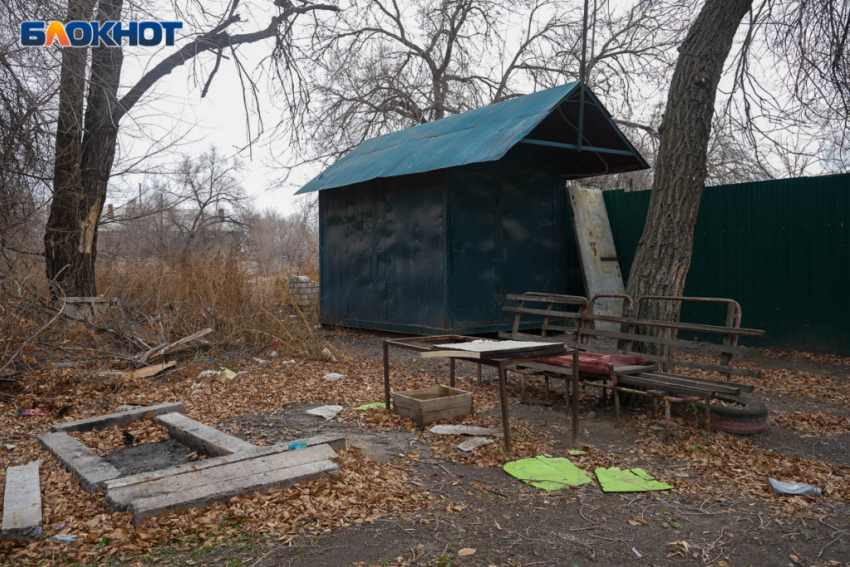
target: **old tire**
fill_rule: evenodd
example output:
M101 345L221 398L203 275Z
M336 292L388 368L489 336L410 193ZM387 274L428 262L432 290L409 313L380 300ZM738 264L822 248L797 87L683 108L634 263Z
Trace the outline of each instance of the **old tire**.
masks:
M768 426L768 414L767 407L763 402L742 396L719 395L714 398L735 405L731 407L716 405L711 405L711 426L713 430L742 435L749 435L762 432ZM674 404L674 411L700 426L704 426L705 402L695 402L686 404Z

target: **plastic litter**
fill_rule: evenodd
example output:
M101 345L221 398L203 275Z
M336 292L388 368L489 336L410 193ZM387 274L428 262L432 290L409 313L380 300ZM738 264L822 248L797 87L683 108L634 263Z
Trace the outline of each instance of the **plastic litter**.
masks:
M673 486L656 480L649 474L641 468L626 469L622 470L616 467L606 468L595 468L595 473L602 489L605 492L639 492L659 490L668 490L673 488Z
M385 409L385 401L377 401L373 402L367 403L357 407L356 410L361 411L372 409ZM390 407L392 407L392 399L390 399Z
M67 535L59 534L50 537L49 539L54 542L66 545L73 543L77 540L78 536L76 535Z
M20 417L28 417L43 416L47 414L38 410L28 409L18 409L17 414Z
M575 466L568 458L549 458L542 455L537 457L510 462L505 464L503 468L507 473L538 488L549 491L561 489L571 486L578 486L592 482L590 476L584 471Z
M814 487L806 483L788 483L779 481L773 478L769 478L769 482L774 492L774 493L784 495L793 495L812 496L821 495L822 491L820 488Z
M325 418L326 420L330 420L337 416L343 409L343 406L337 405L327 405L311 409L306 412L307 414Z
M344 379L345 377L344 375L337 373L329 373L324 376L324 381L335 382Z

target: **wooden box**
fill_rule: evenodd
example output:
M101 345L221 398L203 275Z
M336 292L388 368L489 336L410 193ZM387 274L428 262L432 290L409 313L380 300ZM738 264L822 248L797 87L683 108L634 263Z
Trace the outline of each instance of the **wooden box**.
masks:
M417 426L422 427L437 421L454 419L472 414L472 393L447 386L436 386L430 388L409 391L393 394L393 406L396 414L412 419Z

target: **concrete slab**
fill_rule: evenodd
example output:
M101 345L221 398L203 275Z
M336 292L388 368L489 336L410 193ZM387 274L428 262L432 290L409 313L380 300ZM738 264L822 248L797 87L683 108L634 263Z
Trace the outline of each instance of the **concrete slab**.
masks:
M104 485L108 491L122 487L171 477L189 472L207 469L258 457L325 444L337 451L346 450L346 439L342 434L327 433L319 435L295 440L271 446L256 447L252 450L173 466L167 468L109 480Z
M68 469L73 473L84 490L92 492L108 480L120 477L121 473L114 467L65 432L59 432L42 435L38 437L39 441Z
M214 502L227 500L241 494L249 494L256 490L263 492L272 488L284 488L322 474L332 474L338 471L338 466L329 460L325 460L301 465L254 474L217 483L194 487L187 490L135 500L131 506L135 524L139 525L146 519L170 510L177 511L183 509L204 507Z
M167 413L156 417L157 421L164 425L172 438L212 456L219 456L254 450L256 446L218 430L191 419L179 413Z
M182 403L177 402L148 406L141 406L110 414L63 423L53 424L50 429L55 432L63 431L67 432L76 431L90 431L96 428L100 430L110 427L125 425L141 420L149 413L156 415L175 412L185 413L185 409Z
M107 507L113 510L124 510L138 499L172 495L204 485L215 485L243 477L335 458L337 454L327 444L294 451L258 457L202 470L194 471L162 479L108 489L106 497Z
M4 540L16 540L21 541L41 538L43 534L42 504L39 475L40 460L23 466L9 467L6 471L6 475L3 508L2 531L0 537Z

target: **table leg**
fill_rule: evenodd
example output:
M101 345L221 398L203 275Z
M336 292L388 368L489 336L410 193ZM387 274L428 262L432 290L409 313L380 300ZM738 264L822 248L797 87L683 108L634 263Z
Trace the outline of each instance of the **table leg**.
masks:
M506 370L504 365L499 364L498 369L498 373L500 392L500 398L503 424L504 438L504 442L506 454L510 459L511 455L511 445L509 417L506 388Z
M456 380L455 374L456 370L456 362L454 358L450 358L450 386L455 388Z
M578 430L579 425L578 425L579 371L579 359L578 352L573 354L572 369L572 392L571 401L572 423L572 442L574 446L577 442Z
M391 408L390 395L390 386L389 363L388 346L385 342L383 345L383 355L384 377L385 403L385 408L389 410Z

